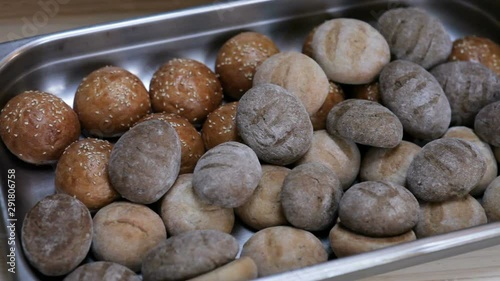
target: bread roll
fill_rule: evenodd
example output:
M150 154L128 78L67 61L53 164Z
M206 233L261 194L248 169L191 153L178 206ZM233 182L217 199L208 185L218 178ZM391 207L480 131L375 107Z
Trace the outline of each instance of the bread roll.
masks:
M80 125L76 113L60 98L48 93L37 91L26 91L10 99L0 113L0 136L7 147L12 153L20 159L26 162L37 165L50 164L56 162L62 154L65 148L73 142L77 140L80 135Z
M390 54L389 45L381 34L367 23L356 19L340 18L327 21L319 26L314 35L312 44L313 50L313 56L321 66L329 79L335 82L347 84L365 84L374 81L382 69L390 60Z
M107 66L99 69L91 73L83 79L77 90L74 100L74 107L83 128L88 134L98 137L116 137L121 135L125 132L142 117L151 112L151 104L148 92L139 78L126 70L118 67Z
M75 142L67 147L60 159L55 172L55 185L57 192L65 193L74 197L81 201L90 211L95 211L109 204L119 198L119 194L112 186L109 180L108 173L108 164L112 148L112 144L107 141L92 138L88 138Z
M169 61L160 67L154 74L150 84L150 92L152 105L154 112L159 112L174 113L186 118L192 123L198 124L203 122L208 114L214 110L221 104L223 97L222 88L220 82L215 74L205 65L197 61L189 59L180 59L176 58Z
M256 70L266 59L275 54L279 53L279 50L272 40L264 35L256 32L243 32L226 41L217 54L215 70L219 77L225 94L235 100L239 100L243 94L251 88Z

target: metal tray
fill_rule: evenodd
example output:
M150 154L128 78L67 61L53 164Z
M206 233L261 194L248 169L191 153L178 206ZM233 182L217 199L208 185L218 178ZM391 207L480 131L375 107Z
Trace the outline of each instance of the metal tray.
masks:
M315 26L330 18L349 17L361 19L373 24L384 11L397 7L412 6L421 7L440 18L453 38L472 34L488 37L496 42L500 41L500 26L499 21L500 1L477 0L417 1L396 1L366 0L362 1L322 0L255 0L222 3L217 0L213 5L66 32L0 45L0 69L0 109L13 96L27 89L38 89L56 94L72 105L75 91L82 78L95 69L107 65L121 66L135 74L147 85L157 67L173 57L189 57L203 62L213 68L217 50L228 38L244 30L253 30L269 35L282 50L300 50L306 34ZM495 245L500 243L500 223L496 223L425 239L361 255L331 261L307 268L269 277L261 280L352 280ZM61 280L41 276L29 266L23 255L19 239L22 221L27 211L40 199L54 193L54 166L37 167L22 162L8 152L2 142L0 146L0 168L1 172L0 193L0 206L2 218L0 222L0 280ZM6 202L8 169L16 169L16 274L8 273L6 269L7 237L6 225L8 221ZM233 232L242 245L253 233L239 224Z

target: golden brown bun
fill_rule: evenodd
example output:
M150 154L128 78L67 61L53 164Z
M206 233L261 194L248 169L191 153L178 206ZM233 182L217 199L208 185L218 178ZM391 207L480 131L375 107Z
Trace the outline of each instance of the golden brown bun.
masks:
M214 110L221 104L223 97L221 85L216 75L205 65L197 61L189 59L172 59L157 70L152 79L150 85L150 93L154 112L176 113L176 114L186 118L192 123L202 123L208 114Z
M221 106L208 115L207 119L204 124L202 128L202 136L206 149L208 150L222 143L231 141L242 142L242 140L238 133L236 122L236 113L238 102L232 102Z
M80 135L80 126L76 113L62 99L51 94L38 91L26 91L16 96L10 100L2 110L0 116L0 135L7 148L15 155L22 160L26 162L39 165L52 163L57 161L67 146L78 139Z
M205 147L201 135L187 119L176 114L168 113L154 113L146 116L140 120L139 120L137 124L150 120L159 120L168 122L175 130L178 134L181 145L181 163L180 174L192 173L196 164L201 156L205 153Z
M448 59L450 61L467 61L478 62L484 65L500 76L500 46L494 42L489 39L480 37L472 36L467 36L453 42L453 46L452 51Z
M57 192L64 193L75 197L83 203L89 210L94 211L99 209L109 204L118 198L119 194L114 190L109 181L108 174L108 162L112 148L112 144L107 141L92 138L88 138L73 143L66 148L57 165L55 176L55 185Z
M312 42L316 31L318 28L318 26L317 26L311 30L307 36L304 42L302 50L302 53L314 59L313 54Z
M379 83L377 82L372 82L374 83L359 85L352 85L349 89L349 98L362 99L376 102L381 103L381 94L379 88Z
M122 135L125 132L137 121L142 117L151 111L151 106L148 92L139 78L124 69L117 67L108 66L99 69L93 72L83 79L77 90L74 101L74 108L79 118L83 128L91 135L99 137L114 137Z
M330 81L329 84L329 92L323 104L319 110L310 117L313 125L314 130L324 130L326 127L326 120L329 113L332 108L337 104L343 101L346 98L342 89L339 85L335 83Z
M280 51L271 39L259 33L253 32L243 32L229 39L220 49L216 59L216 72L219 76L224 90L224 93L234 99L239 100L243 94L251 88L254 75L258 66L269 57Z

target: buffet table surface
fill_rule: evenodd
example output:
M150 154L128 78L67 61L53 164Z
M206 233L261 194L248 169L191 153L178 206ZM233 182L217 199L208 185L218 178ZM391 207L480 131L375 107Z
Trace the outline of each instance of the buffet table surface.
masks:
M90 25L154 14L176 9L205 4L214 4L221 1L193 0L56 0L60 4L57 12L49 17L46 24L34 26L36 30L31 29L23 33L23 26L32 21L35 14L41 10L39 2L52 2L46 1L22 0L18 1L6 0L0 0L0 42L4 42L21 37L26 37L60 31ZM477 281L492 280L500 280L500 246L489 248L396 271L363 279L361 281L441 281L472 280Z

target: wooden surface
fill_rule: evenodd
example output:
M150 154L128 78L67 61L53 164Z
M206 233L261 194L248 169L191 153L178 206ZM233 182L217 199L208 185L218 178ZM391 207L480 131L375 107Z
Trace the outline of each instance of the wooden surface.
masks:
M202 4L215 4L221 1L191 0L62 0L34 0L28 1L0 0L0 42L7 41L18 38L32 36L89 25L158 13L174 9ZM477 280L484 281L488 280L495 281L500 280L500 246L486 249L397 271L364 279L362 281L473 281ZM40 3L56 3L58 4L43 8Z

